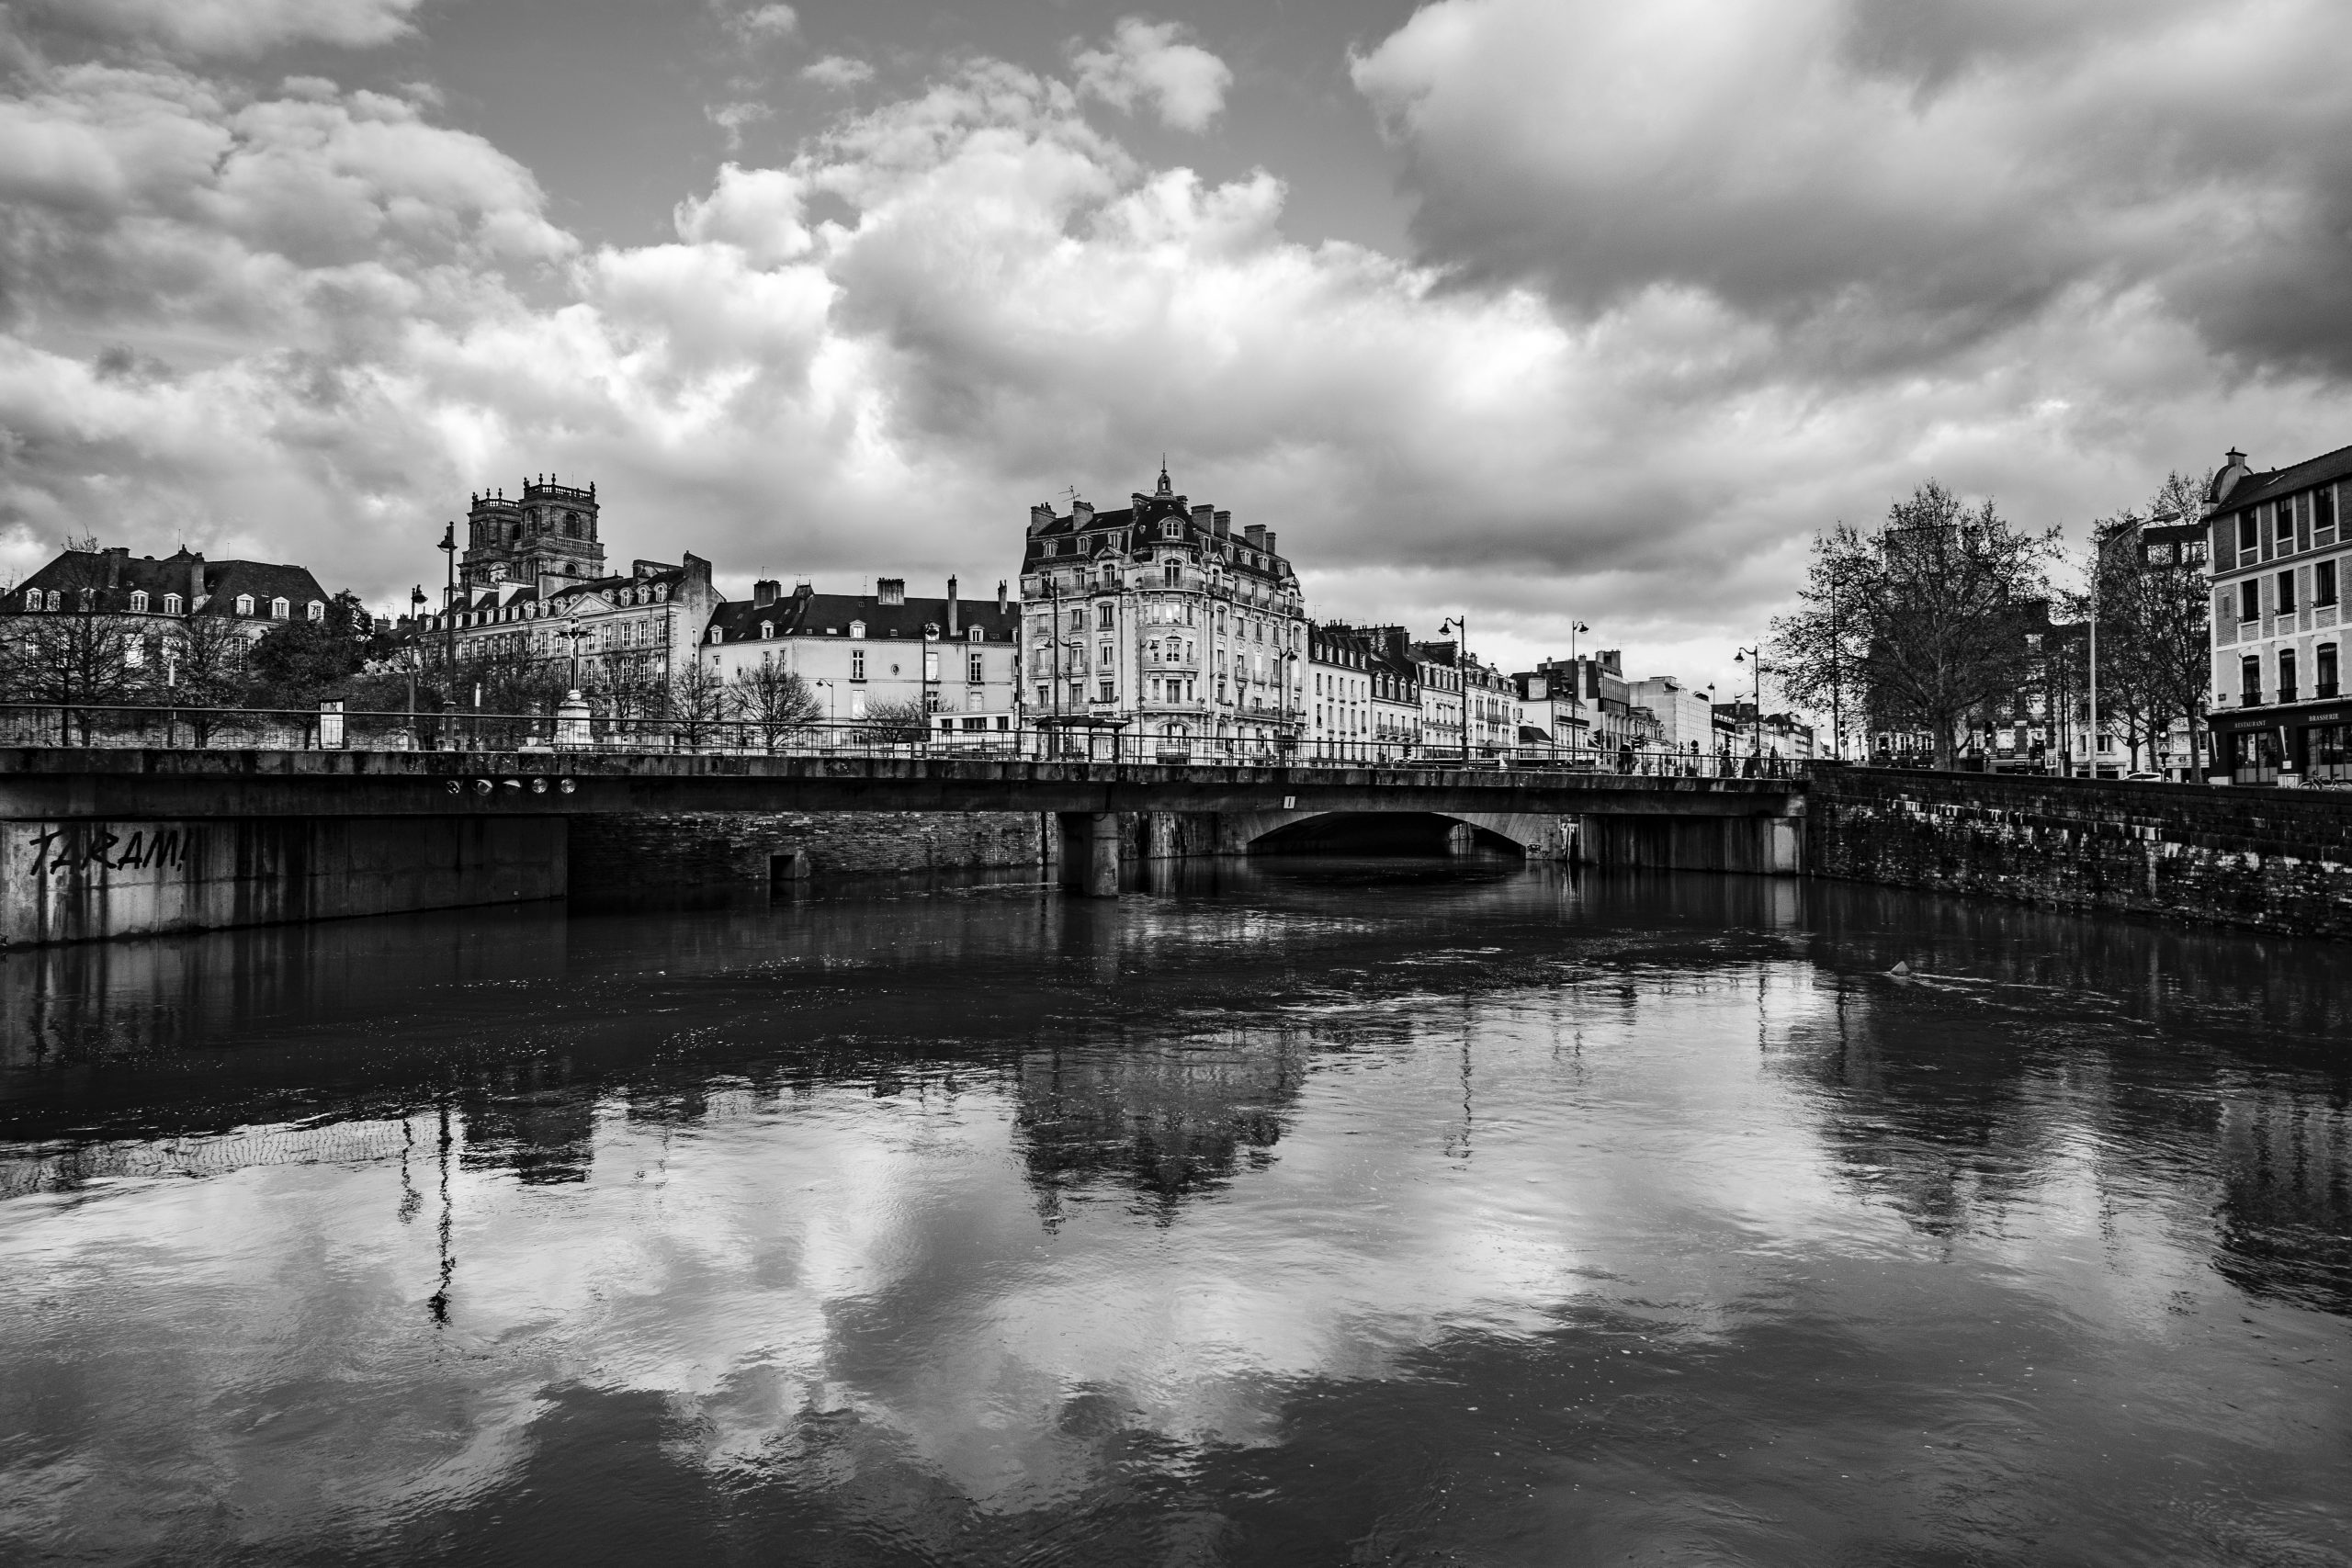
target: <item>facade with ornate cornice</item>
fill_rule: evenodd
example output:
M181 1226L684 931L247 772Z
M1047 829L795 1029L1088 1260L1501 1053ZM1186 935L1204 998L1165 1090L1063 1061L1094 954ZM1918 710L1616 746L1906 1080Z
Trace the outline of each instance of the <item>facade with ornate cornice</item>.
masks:
M1047 504L1032 507L1021 578L1023 605L1022 702L1025 722L1048 728L1114 729L1130 738L1125 745L1170 755L1289 752L1298 748L1306 729L1306 623L1297 578L1272 532L1255 524L1235 533L1229 513L1176 493L1164 468L1152 493L1133 492L1129 508L1100 512L1080 500L1063 515Z

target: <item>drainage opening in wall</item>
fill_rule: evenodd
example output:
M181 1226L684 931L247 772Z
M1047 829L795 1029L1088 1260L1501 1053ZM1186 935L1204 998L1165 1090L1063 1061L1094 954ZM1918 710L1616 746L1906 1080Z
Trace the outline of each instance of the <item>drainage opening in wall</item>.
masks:
M772 853L770 857L770 879L772 887L782 887L806 881L809 874L809 860L805 851L792 851Z

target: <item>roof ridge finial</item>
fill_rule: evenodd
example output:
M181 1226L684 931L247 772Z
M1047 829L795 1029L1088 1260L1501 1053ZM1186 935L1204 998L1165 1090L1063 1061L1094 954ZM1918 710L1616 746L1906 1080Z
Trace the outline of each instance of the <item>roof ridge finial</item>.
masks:
M1166 454L1163 450L1156 493L1160 497L1167 497L1172 495L1172 484L1168 469Z

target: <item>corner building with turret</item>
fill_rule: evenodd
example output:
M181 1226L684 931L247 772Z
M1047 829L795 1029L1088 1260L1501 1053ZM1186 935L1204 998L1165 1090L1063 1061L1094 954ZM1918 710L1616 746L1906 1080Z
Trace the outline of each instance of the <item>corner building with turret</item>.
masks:
M1306 618L1296 574L1278 551L1274 533L1254 524L1235 534L1230 513L1175 493L1164 468L1152 493L1133 492L1130 508L1099 513L1080 500L1061 516L1049 504L1032 507L1023 568L1022 700L1024 722L1035 725L1116 728L1147 755L1280 755L1295 750L1305 723Z

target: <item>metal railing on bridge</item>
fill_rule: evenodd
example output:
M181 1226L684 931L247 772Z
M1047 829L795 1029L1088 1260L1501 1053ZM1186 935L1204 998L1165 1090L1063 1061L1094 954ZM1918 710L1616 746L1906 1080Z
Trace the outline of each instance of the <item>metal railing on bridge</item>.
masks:
M1469 749L1402 740L1153 736L1109 726L1032 725L1003 716L942 714L918 720L777 721L739 716L708 717L568 712L501 714L468 708L428 712L348 712L333 704L315 709L220 708L175 705L74 705L0 704L0 747L148 749L181 750L373 750L475 753L1002 759L1191 766L1275 766L1287 768L1527 770L1654 777L1792 777L1808 770L1803 760L1649 746L1583 746L1538 743Z

